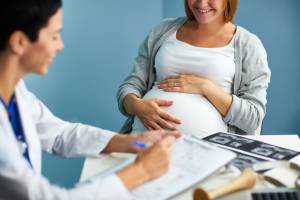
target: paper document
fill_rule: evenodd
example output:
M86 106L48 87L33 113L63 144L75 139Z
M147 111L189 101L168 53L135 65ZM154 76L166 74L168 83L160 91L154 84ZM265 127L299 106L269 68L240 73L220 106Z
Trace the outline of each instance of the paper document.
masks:
M146 200L157 200L168 199L200 182L205 178L235 158L235 153L222 149L192 136L187 136L180 139L175 143L171 161L170 168L166 175L152 181L148 182L132 191L133 199Z

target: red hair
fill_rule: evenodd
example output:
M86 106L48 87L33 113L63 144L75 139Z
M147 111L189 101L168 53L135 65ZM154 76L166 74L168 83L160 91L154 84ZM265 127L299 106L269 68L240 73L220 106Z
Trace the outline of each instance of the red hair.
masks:
M234 15L236 11L238 3L238 0L223 0L228 3L226 3L225 10L224 14L225 22L232 22L234 17ZM188 5L188 0L185 0L185 9L186 15L190 20L194 20L195 18L193 14Z

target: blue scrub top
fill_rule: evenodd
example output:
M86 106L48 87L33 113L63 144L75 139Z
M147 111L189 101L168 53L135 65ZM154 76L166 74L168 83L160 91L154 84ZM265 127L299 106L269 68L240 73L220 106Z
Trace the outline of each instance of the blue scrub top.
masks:
M29 157L28 148L28 144L27 144L23 129L21 120L18 107L16 100L15 95L13 95L7 106L5 102L0 96L0 99L3 105L4 105L9 116L9 119L14 132L17 140L21 143L26 144L22 146L24 146L24 150L23 155L24 157L32 167L31 162Z

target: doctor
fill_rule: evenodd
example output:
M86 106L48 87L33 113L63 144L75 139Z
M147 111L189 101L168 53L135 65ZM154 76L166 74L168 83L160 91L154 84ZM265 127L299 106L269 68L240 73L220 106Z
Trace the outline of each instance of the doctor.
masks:
M171 147L179 133L175 132L162 131L150 132L144 135L118 135L109 131L85 125L65 122L54 116L41 101L28 91L22 79L26 74L31 73L42 75L46 74L49 66L55 57L56 53L63 49L63 45L60 35L62 24L61 0L3 0L0 9L0 122L0 199L27 199L52 200L69 199L73 200L80 199L131 199L129 191L146 181L159 177L166 172L169 164ZM53 154L57 154L68 157L96 155L100 153L119 152L126 152L141 153L137 160L131 165L116 174L67 190L51 184L46 178L41 175L41 149ZM145 150L133 145L134 140L139 140L152 147Z

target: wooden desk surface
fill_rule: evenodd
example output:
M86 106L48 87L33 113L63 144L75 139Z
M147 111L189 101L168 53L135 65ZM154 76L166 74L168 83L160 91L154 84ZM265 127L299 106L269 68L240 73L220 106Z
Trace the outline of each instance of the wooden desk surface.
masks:
M113 155L100 156L97 158L89 158L85 160L80 179L82 181L91 177L100 172L105 170L127 158L129 154L111 154ZM287 148L298 151L300 151L300 141L298 135L264 135L260 136L247 136L247 137L255 139L282 147ZM211 177L204 181L196 187L213 188L217 187L217 186L225 184L231 181L234 177L238 175L238 172L234 173L229 174L221 174L223 175L218 174ZM180 200L192 199L192 195L193 189L186 191L173 199ZM231 195L228 195L224 198L220 198L220 200L232 200L243 199L243 192L239 192ZM268 183L260 182L257 186L258 188L263 187L269 187Z

